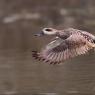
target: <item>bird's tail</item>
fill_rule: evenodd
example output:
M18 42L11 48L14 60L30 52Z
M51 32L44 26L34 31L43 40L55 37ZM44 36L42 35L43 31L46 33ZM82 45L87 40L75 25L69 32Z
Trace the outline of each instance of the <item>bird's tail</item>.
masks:
M87 42L87 44L85 45L87 45L89 49L93 49L95 52L95 43Z
M87 45L90 47L95 48L95 43L88 42Z

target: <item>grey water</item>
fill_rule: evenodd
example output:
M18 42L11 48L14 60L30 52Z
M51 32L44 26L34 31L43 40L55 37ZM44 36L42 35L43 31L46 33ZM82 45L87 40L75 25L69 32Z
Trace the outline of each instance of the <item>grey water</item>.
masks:
M95 50L88 51L90 52L85 55L82 55L66 61L61 64L57 65L52 65L46 64L42 62L37 61L32 58L32 50L36 50L40 51L41 48L49 42L53 38L44 37L38 38L33 36L35 33L40 32L42 28L47 27L51 27L59 29L63 29L67 27L71 27L81 29L89 32L95 35L95 1L93 0L7 0L0 0L0 94L3 95L95 95Z

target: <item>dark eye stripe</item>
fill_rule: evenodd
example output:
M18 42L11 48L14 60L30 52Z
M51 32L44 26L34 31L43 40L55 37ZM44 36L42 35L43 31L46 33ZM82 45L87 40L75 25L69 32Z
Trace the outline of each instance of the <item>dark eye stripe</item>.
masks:
M53 31L50 29L45 29L46 31L51 32Z

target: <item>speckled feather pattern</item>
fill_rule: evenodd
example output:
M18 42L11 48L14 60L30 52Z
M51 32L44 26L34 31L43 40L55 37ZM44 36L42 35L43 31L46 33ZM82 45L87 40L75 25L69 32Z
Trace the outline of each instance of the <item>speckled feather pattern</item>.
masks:
M33 51L32 55L33 55L34 58L44 62L46 63L53 64L57 64L61 63L70 58L80 55L84 54L94 47L95 45L94 40L95 42L95 36L87 32L80 30L71 28L67 28L69 29L60 30L58 37L54 40L52 41L43 48L42 49L39 54L37 51ZM65 38L64 36L65 34Z

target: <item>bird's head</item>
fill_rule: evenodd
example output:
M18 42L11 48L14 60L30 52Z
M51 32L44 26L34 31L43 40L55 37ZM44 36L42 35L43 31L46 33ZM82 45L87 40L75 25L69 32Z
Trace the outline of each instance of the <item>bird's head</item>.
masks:
M35 35L35 36L39 36L48 35L56 35L59 31L53 28L44 28L41 32Z

